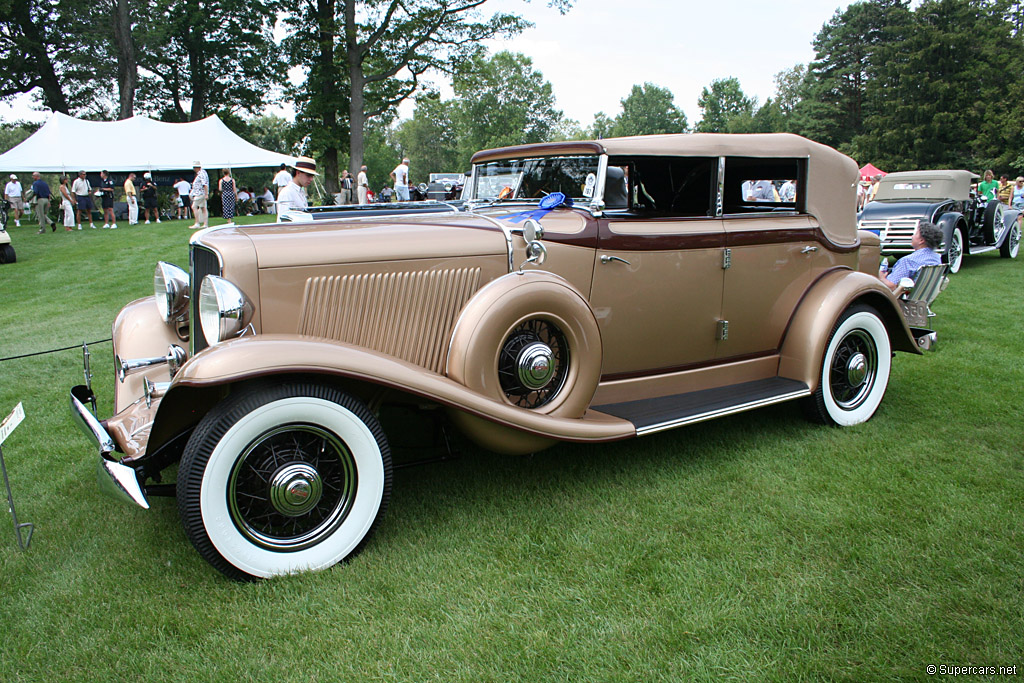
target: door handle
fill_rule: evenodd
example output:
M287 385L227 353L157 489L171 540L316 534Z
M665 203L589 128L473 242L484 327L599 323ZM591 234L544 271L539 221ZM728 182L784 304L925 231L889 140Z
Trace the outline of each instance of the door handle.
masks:
M631 265L629 261L617 256L601 255L600 259L602 264L606 264L613 261L618 261L628 265Z
M806 254L816 252L819 248L815 246L806 246L801 250L801 254Z

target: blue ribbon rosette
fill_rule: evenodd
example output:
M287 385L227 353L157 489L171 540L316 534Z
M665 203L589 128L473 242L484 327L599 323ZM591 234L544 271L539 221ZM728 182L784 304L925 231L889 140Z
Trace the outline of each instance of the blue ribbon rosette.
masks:
M569 207L573 206L573 200L560 192L553 192L540 200L537 209L528 211L511 214L504 219L514 223L522 222L530 218L539 220L551 211L560 206L564 206Z

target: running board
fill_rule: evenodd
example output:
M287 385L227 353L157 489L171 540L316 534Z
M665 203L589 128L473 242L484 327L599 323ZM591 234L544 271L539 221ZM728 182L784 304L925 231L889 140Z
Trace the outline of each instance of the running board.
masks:
M995 251L999 247L990 245L986 246L977 246L971 245L969 253L971 256L976 255L992 251Z
M811 391L806 383L783 378L776 377L766 379L670 396L598 406L594 406L594 410L627 420L634 425L639 436L746 411L810 395Z

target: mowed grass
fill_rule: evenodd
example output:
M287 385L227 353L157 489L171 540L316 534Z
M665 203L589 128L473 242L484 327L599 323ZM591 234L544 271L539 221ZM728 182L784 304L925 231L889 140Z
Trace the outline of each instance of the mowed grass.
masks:
M529 457L501 457L460 442L461 459L396 471L391 506L375 537L359 557L330 571L246 585L226 580L197 555L183 534L173 499L155 499L151 511L134 510L98 493L94 452L67 415L67 388L82 381L78 350L0 363L0 414L24 401L27 418L3 446L20 521L37 525L30 550L19 551L9 519L0 519L0 681L434 681L925 680L927 665L1024 665L1024 462L1021 431L1024 261L972 256L934 306L940 343L924 357L898 354L884 405L869 423L845 430L814 426L791 403L628 442L597 446L563 445ZM18 264L0 266L0 358L106 338L119 307L151 292L152 267L158 258L187 265L187 222L129 228L37 235L33 228L12 229ZM93 347L95 383L104 416L109 414L113 380L109 343Z

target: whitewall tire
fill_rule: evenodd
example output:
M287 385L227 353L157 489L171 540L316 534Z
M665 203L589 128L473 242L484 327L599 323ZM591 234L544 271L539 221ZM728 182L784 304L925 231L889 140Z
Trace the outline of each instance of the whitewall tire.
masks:
M391 478L390 452L379 423L362 403L337 389L316 384L290 383L249 390L229 396L202 420L188 441L179 469L177 494L179 509L186 534L203 557L229 577L241 579L262 578L327 568L359 552L379 522L390 498Z
M844 426L859 424L871 418L879 407L886 391L891 368L891 344L885 325L875 310L865 305L855 305L848 309L837 322L830 337L821 366L818 387L812 396L807 399L810 416L823 423Z

